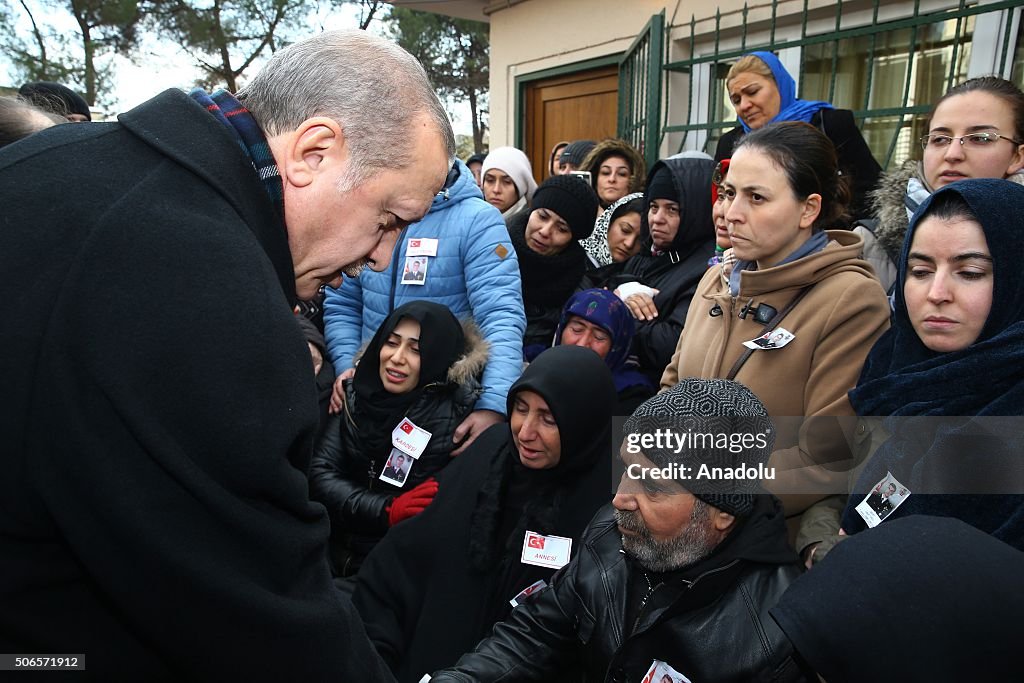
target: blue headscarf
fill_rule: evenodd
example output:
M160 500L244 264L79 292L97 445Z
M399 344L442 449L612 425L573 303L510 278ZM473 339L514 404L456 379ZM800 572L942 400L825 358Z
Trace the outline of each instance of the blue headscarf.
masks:
M780 112L768 122L782 121L796 121L809 122L818 111L833 108L832 104L821 101L809 101L796 98L796 83L776 55L769 52L757 51L749 54L758 58L766 64L771 71L780 95ZM750 132L750 128L742 118L737 117L745 133Z
M635 323L632 315L624 303L612 293L603 289L589 289L575 293L568 301L563 309L555 337L555 346L560 345L562 334L571 316L577 316L599 326L610 334L613 346L604 360L611 371L617 393L631 386L640 385L653 388L648 378L627 362L633 336L635 332Z
M850 534L865 528L854 507L889 472L912 493L889 518L920 514L956 517L1024 551L1024 495L1014 495L1024 477L1024 444L1019 437L1000 434L983 442L978 435L987 425L971 421L972 416L1024 416L1024 242L1019 238L1024 210L1024 187L1001 179L968 179L945 186L922 203L911 220L899 260L897 284L907 281L909 251L916 231L935 199L954 192L964 199L981 224L993 261L993 297L990 312L978 339L965 349L940 353L927 348L913 329L902 287L896 287L893 326L879 338L869 354L857 386L848 395L858 416L889 416L884 423L891 436L865 466L843 518L843 528ZM913 419L930 415L930 420Z

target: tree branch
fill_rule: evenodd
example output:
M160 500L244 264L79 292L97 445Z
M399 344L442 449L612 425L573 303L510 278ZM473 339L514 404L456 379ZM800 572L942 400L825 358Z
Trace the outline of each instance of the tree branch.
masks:
M42 71L45 73L49 71L49 68L45 42L32 12L29 8L24 0L18 0L30 19L32 25L33 33L40 50L40 59Z

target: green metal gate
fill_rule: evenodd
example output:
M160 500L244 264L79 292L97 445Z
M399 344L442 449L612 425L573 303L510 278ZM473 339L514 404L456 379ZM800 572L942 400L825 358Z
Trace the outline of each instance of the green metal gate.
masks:
M662 91L662 66L665 60L665 10L653 16L621 59L619 65L619 84L617 129L619 137L629 142L643 154L648 168L657 160L661 137L659 129Z
M664 63L663 72L689 75L687 87L668 91L668 99L685 98L686 106L674 106L670 111L685 111L686 121L672 121L668 113L660 118L663 74L654 75L649 63L663 46L654 46L658 16L653 18L623 59L620 74L619 134L642 149L649 162L666 136L673 135L670 152L697 146L712 153L722 132L736 126L735 115L727 99L725 76L731 63L747 52L762 50L788 54L800 67L792 70L801 98L831 101L835 106L853 110L867 142L883 167L917 155L916 141L923 133L924 120L931 106L950 86L967 78L972 49L992 56L988 72L1008 75L1020 85L1024 84L1024 33L1021 29L1021 0L1003 0L984 4L960 0L956 6L928 12L921 11L921 0L907 0L903 3L836 1L830 30L808 34L808 0L803 1L803 14L778 15L779 0L770 2L770 18L748 23L751 10L744 4L738 28L723 24L722 14L701 20L691 17L688 36L675 34L676 41L690 45L688 58ZM883 7L891 17L894 7L907 9L902 18L879 19ZM848 19L859 9L858 26L844 26L844 9ZM697 70L707 85L695 89ZM720 49L720 41L730 45L730 49Z

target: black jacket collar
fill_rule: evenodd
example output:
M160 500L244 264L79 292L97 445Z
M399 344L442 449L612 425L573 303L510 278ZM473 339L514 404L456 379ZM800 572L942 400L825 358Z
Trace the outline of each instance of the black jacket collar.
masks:
M117 117L124 127L177 163L198 175L230 203L258 240L274 267L282 289L291 305L296 304L295 279L286 230L251 163L219 123L186 94L176 89L170 89Z
M599 514L605 522L594 526L584 545L605 578L606 598L612 614L618 615L613 636L620 646L627 635L638 635L651 628L666 614L673 614L714 600L753 564L768 565L799 564L799 558L788 545L784 515L777 499L767 494L757 497L754 510L710 556L690 567L671 573L670 582L677 581L671 600L657 600L644 616L638 627L632 634L627 634L632 625L624 624L630 572L640 569L622 550L622 540L609 506Z

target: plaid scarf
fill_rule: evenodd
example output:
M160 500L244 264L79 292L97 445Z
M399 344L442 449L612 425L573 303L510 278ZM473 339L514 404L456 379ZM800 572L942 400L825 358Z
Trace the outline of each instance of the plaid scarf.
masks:
M194 88L190 94L192 98L207 110L214 118L228 129L250 161L263 182L264 186L284 225L283 184L277 166L266 139L258 124L249 111L230 93L221 88L209 95L202 88Z
M263 182L263 186L276 209L282 225L284 225L283 183L277 166L266 139L257 122L248 110L230 93L222 88L208 95L202 88L195 88L189 95L202 106L219 122L223 125L236 140ZM298 302L296 312L317 323L321 330L323 324L321 320L323 295L319 294L311 300Z

